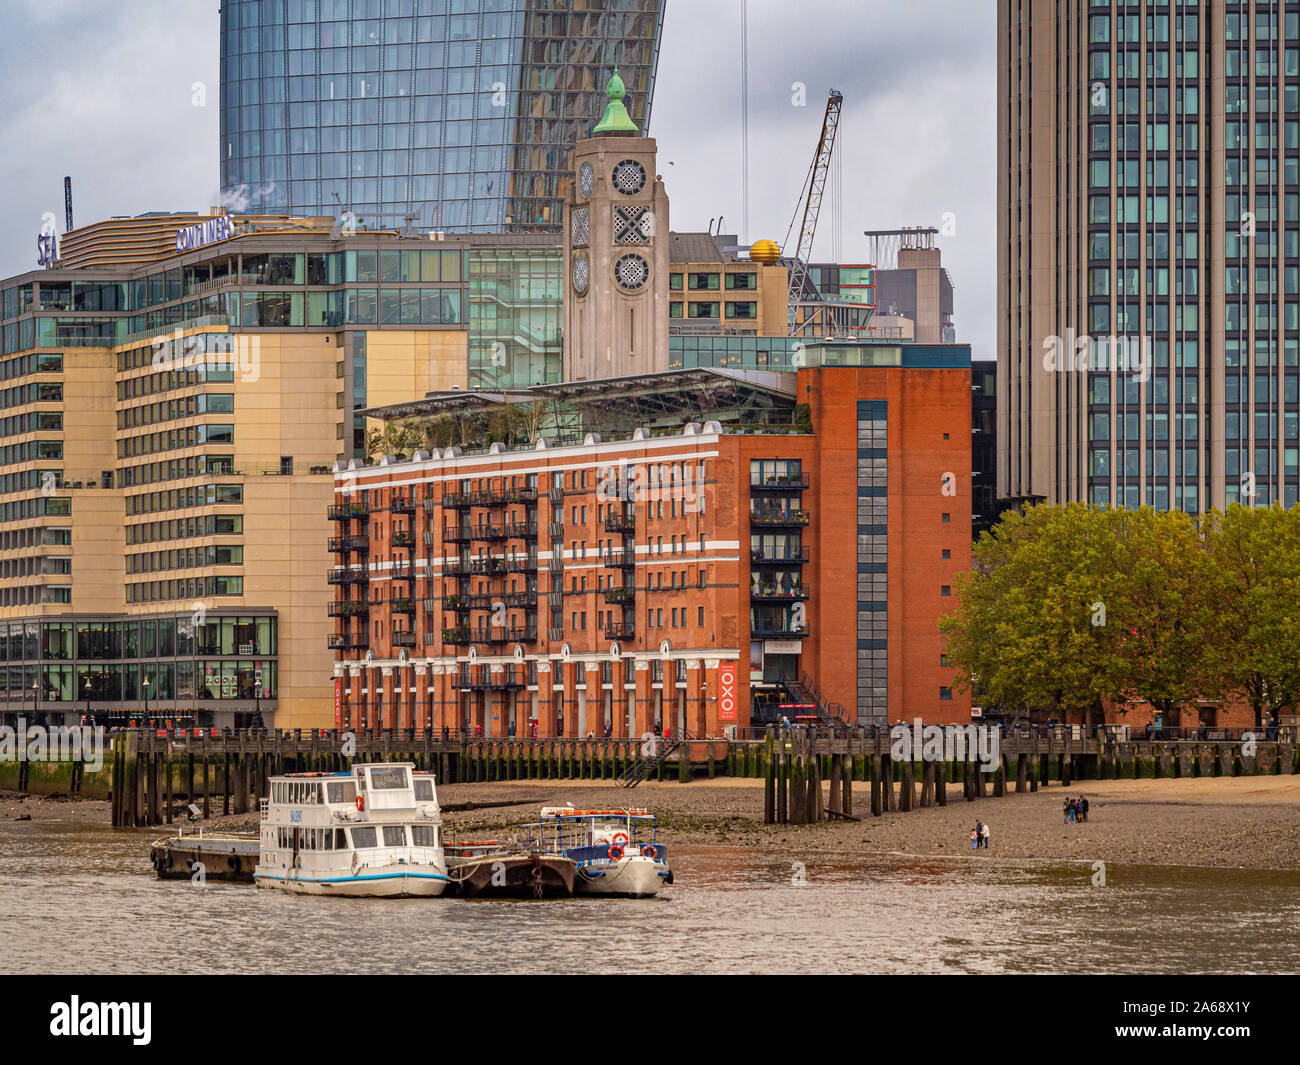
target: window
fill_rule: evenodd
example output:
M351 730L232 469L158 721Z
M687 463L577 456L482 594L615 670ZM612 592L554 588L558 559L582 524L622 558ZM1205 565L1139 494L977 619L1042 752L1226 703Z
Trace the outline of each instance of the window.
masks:
M951 701L952 697L952 691L950 687L940 687L939 692L939 699L942 701Z
M951 596L951 586L947 585L942 585L941 588L941 593L940 593L942 597L947 597Z
M719 274L715 273L692 273L688 275L689 281L688 287L692 290L715 290L719 289Z

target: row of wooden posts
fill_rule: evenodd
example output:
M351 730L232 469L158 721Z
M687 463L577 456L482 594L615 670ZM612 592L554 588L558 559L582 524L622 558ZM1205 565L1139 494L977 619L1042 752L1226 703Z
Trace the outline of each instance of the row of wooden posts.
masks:
M490 782L523 779L611 780L644 757L641 742L634 740L532 740L470 741L457 744L386 741L345 756L338 744L271 745L263 750L251 743L194 743L190 749L149 737L143 744L114 743L112 767L112 824L117 827L170 824L176 816L185 821L189 803L199 807L201 818L244 814L268 793L269 777L291 772L346 772L354 761L410 761L420 770L432 770L440 783ZM657 764L649 779L690 779L696 769L691 757L698 758L701 771L711 778L724 764L719 746L711 742L694 743L685 756Z
M1002 754L989 772L977 761L899 760L881 752L879 744L855 754L851 745L826 743L807 733L796 731L769 735L764 745L734 752L729 769L736 775L761 776L765 779L764 823L805 824L835 818L854 818L853 781L869 783L871 816L948 804L948 784L960 784L963 800L1005 796L1013 775L1015 793L1035 792L1053 779L1066 787L1078 779L1168 778L1300 773L1300 745L1263 744L1255 754L1243 757L1240 743L1164 743L1108 745L1089 753L1022 750Z

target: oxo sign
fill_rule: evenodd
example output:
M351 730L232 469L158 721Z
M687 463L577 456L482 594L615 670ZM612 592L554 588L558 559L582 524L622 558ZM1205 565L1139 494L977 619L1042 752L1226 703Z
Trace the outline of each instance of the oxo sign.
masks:
M718 669L719 692L718 701L718 721L735 721L737 717L737 663L733 661L721 662Z

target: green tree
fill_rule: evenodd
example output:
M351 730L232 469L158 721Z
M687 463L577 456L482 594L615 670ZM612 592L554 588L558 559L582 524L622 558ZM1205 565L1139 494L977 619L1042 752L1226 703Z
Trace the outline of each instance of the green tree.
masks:
M407 458L421 444L421 434L412 426L397 421L385 420L381 426L373 426L366 431L366 454L372 459L377 459L388 453L402 458Z
M1234 504L1223 514L1213 513L1207 520L1207 537L1211 562L1210 599L1213 605L1214 632L1206 645L1208 692L1222 698L1241 692L1250 703L1256 727L1263 727L1266 712L1275 724L1279 713L1300 704L1300 506L1284 510L1278 506L1249 508Z
M968 688L973 675L988 701L1013 709L1047 709L1059 717L1078 712L1089 724L1105 698L1113 698L1121 688L1125 670L1109 631L1108 603L1117 602L1124 575L1115 566L1107 512L1080 503L1063 506L1035 506L1022 513L1011 512L974 547L974 568L957 580L958 610L940 622L948 638L947 658L958 671L955 687Z

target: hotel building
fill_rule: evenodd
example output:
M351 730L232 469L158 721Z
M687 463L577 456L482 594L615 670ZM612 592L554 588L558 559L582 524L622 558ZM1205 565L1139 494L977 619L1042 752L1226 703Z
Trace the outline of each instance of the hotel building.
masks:
M1236 502L1293 505L1300 489L1300 4L1202 0L1198 3L1030 0L1000 0L998 5L999 77L999 247L998 496L1203 511Z
M89 225L63 236L57 266L0 282L0 374L4 378L0 452L0 713L72 722L89 711L97 720L161 719L224 726L299 726L328 721L331 671L328 565L333 464L365 454L365 407L466 384L471 349L488 361L503 321L526 324L532 358L559 366L559 308L515 307L520 278L559 274L560 248L528 236L463 237L436 241L373 232L339 233L336 220L234 216L150 215Z

